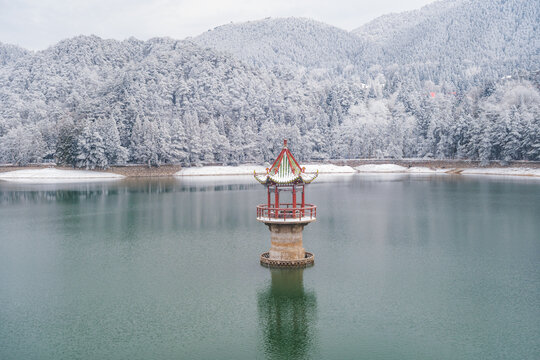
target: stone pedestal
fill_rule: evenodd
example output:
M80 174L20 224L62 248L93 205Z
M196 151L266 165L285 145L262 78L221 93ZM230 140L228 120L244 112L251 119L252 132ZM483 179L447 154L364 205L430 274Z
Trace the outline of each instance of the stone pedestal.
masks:
M287 261L304 259L305 255L305 249L303 248L302 237L302 232L307 223L287 224L269 224L265 224L268 226L271 233L271 247L269 251L269 260L283 260Z
M269 228L271 235L271 247L269 251L262 254L260 259L262 265L270 267L304 267L313 265L314 261L314 257L312 253L306 252L303 246L303 238L302 234L304 227L316 219L289 221L288 222L272 220L262 220Z

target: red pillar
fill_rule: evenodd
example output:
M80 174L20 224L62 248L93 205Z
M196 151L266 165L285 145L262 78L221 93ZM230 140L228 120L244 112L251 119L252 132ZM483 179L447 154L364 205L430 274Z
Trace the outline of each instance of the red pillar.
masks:
M275 211L275 216L277 219L278 215L278 210L277 210L279 207L279 190L277 186L275 186L275 205L274 203Z
M296 217L296 210L295 212L296 206L296 192L295 187L293 184L292 195L292 200L293 214L293 218Z
M268 215L267 214L268 218L270 213L271 201L270 188L271 187L267 186L267 191L268 205L267 209Z
M303 185L302 188L302 201L301 205L302 209L302 218L304 215L305 199L305 185Z

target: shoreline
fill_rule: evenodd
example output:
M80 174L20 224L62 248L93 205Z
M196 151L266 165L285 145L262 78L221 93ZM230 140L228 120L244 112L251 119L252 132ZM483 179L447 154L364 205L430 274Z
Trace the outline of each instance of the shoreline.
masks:
M307 172L314 172L317 168L320 175L369 174L425 174L458 175L462 176L471 175L506 176L515 176L533 178L540 178L540 162L531 162L525 161L511 162L505 166L497 162L492 162L487 166L480 166L480 161L458 160L435 160L413 159L391 160L361 159L344 159L325 162L314 162L305 165ZM115 166L105 170L90 170L78 169L50 164L34 164L27 166L0 165L0 180L18 181L28 179L69 180L67 179L92 180L92 176L41 176L39 172L44 172L44 169L52 169L68 173L80 172L80 174L92 172L96 174L98 179L112 178L123 179L135 178L190 177L227 176L241 176L252 175L254 170L260 173L266 171L264 166L248 164L236 166L208 166L183 168L179 165L163 165L159 167L149 167L142 165ZM21 170L37 170L35 174L24 176L5 176L12 172ZM108 178L106 174L112 174Z
M429 159L405 158L403 159L338 159L330 160L327 162L337 165L347 165L353 167L364 165L374 165L391 164L406 167L422 167L443 169L470 168L536 168L540 169L540 161L511 161L504 165L498 160L491 160L484 166L480 160L463 160L451 159L447 160Z
M167 177L172 176L183 168L179 165L163 165L159 167L148 167L144 165L113 166L108 169L104 170L101 169L87 170L83 168L78 168L62 166L57 166L53 164L33 164L27 166L5 165L0 165L0 174L13 171L24 170L32 170L51 169L77 171L90 171L100 173L109 173L121 175L127 178L150 177Z

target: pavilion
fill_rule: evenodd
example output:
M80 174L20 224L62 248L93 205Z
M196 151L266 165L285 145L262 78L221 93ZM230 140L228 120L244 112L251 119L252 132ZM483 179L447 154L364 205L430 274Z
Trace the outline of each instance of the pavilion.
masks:
M302 267L313 264L314 260L313 254L304 250L302 240L302 232L304 227L316 220L316 206L305 202L305 192L306 186L318 177L318 171L310 174L305 172L305 168L301 167L287 147L287 140L284 140L283 148L271 167L266 169L266 174L254 174L256 180L267 187L267 202L257 206L257 220L266 224L271 232L271 249L260 256L261 264L274 267ZM299 193L301 198L300 203L298 199ZM290 194L289 200L285 199Z

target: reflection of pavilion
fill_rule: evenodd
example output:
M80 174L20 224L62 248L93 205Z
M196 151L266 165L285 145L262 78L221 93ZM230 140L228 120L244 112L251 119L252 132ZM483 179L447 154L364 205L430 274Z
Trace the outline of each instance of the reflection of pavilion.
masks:
M271 269L271 285L258 295L259 322L263 336L262 341L266 356L270 359L299 359L310 358L313 354L314 332L313 328L316 318L316 297L314 292L304 290L303 281L303 269Z

